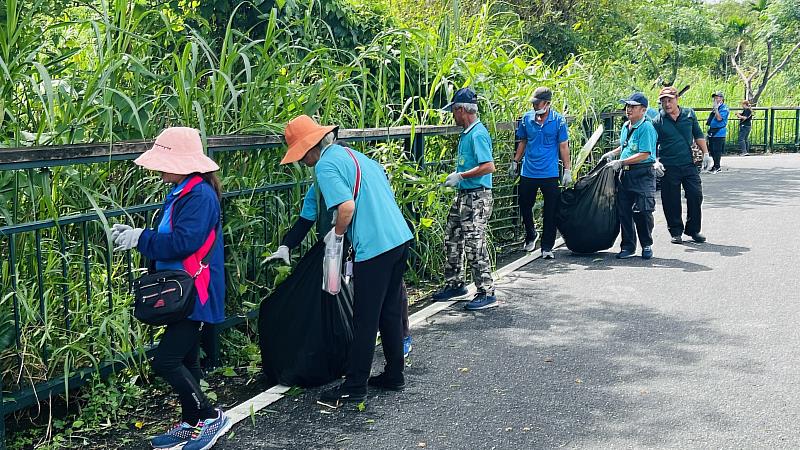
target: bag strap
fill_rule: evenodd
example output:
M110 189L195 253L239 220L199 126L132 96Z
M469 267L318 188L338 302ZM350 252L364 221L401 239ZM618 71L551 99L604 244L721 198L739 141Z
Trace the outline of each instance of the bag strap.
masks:
M200 268L198 272L192 278L199 276L203 269L208 267L211 256L214 251L214 242L216 239L216 228L220 221L217 221L208 236L204 243L200 248L209 247L205 255L200 262ZM189 193L194 187L203 182L203 178L198 175L194 175L180 192L176 201ZM170 221L172 221L172 215L170 215ZM174 208L174 202L172 206Z
M360 165L352 151L349 147L344 147L347 152L353 160L355 164L356 168L356 177L353 196L355 201L357 197L360 190L361 180L361 172Z

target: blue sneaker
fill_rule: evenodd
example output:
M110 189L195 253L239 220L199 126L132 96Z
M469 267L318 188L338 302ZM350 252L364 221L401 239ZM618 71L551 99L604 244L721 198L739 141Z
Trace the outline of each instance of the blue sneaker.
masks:
M195 431L195 427L185 422L181 422L165 433L155 437L150 440L152 448L157 449L181 449L187 442L191 440Z
M405 336L403 340L403 350L404 358L408 357L413 347L412 346L412 341L413 341L411 336Z
M465 305L464 309L471 311L475 311L480 310L491 308L499 306L496 301L496 297L494 295L478 294L473 300L469 302Z
M635 255L633 251L623 249L623 250L619 252L616 256L617 259L628 259L634 257Z
M445 284L438 292L434 293L432 297L434 301L444 301L448 300L452 298L464 296L468 293L467 289L462 284L456 285Z
M642 259L648 260L652 258L653 256L653 251L651 246L645 246L642 250Z
M195 435L183 448L183 450L206 450L212 447L222 435L223 435L233 426L230 420L221 409L217 409L218 414L216 418L207 419L199 422L195 430Z

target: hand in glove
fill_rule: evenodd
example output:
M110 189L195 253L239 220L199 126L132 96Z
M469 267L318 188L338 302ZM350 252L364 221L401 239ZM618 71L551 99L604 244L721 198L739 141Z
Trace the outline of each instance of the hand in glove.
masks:
M510 177L515 178L520 175L519 174L519 162L512 160L509 166L509 172L508 172Z
M125 250L129 250L136 247L139 239L143 231L143 228L134 228L128 227L128 229L121 231L115 239L114 242L116 246L114 249L116 251Z
M444 186L449 187L456 187L463 179L463 177L461 173L457 172L452 172L454 173L449 174L446 179L444 183Z
M603 160L609 161L609 162L615 159L615 155L614 151L610 151L603 154L600 159Z
M562 186L566 186L570 185L573 181L572 175L570 169L565 169L562 176Z
M707 153L703 154L702 170L707 171L711 169L713 167L714 163L713 158Z
M663 165L657 157L653 167L655 171L656 178L660 178L664 176L665 170Z
M117 238L123 231L130 230L134 227L124 224L118 224L113 224L111 228L111 239L115 242Z
M271 261L277 259L282 259L285 264L290 265L290 251L288 247L284 245L280 245L278 249L267 258L266 257L265 262Z
M344 235L340 235L335 233L335 227L333 227L326 235L324 238L325 246L326 244L326 249L331 248L338 244L342 242Z
M619 171L623 168L623 164L622 160L614 160L609 163L609 167L610 167L615 171Z

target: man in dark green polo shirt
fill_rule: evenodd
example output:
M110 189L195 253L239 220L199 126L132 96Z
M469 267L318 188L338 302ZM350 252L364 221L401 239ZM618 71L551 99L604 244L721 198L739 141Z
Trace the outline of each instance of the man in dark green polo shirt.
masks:
M702 186L700 176L692 160L692 143L696 143L703 153L704 170L713 166L713 160L708 153L705 137L700 127L695 113L692 109L678 107L678 91L673 87L664 87L658 95L663 111L652 121L658 135L658 155L664 167L664 175L661 181L661 193L662 205L669 231L672 237L671 242L677 244L682 243L682 234L686 234L699 243L705 242L706 238L700 233L701 225ZM685 226L682 219L681 186L683 187L687 204L687 216Z

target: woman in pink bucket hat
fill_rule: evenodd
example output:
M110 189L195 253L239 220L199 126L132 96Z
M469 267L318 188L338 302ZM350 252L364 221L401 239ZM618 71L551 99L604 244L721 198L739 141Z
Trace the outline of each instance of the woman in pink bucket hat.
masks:
M231 422L221 409L215 409L200 388L201 372L199 358L201 336L204 326L212 326L224 320L225 287L221 214L221 185L215 173L220 167L205 154L198 129L184 127L172 127L165 130L158 136L152 148L133 161L141 167L159 172L163 181L174 185L157 216L153 228L137 228L123 224L115 224L110 231L117 250L135 249L148 259L150 271L183 270L191 274L200 273L195 280L197 295L193 312L187 318L168 324L155 351L152 364L154 372L165 379L178 395L181 405L181 421L165 433L151 439L152 448L182 448L188 450L204 450L209 448L231 427Z

